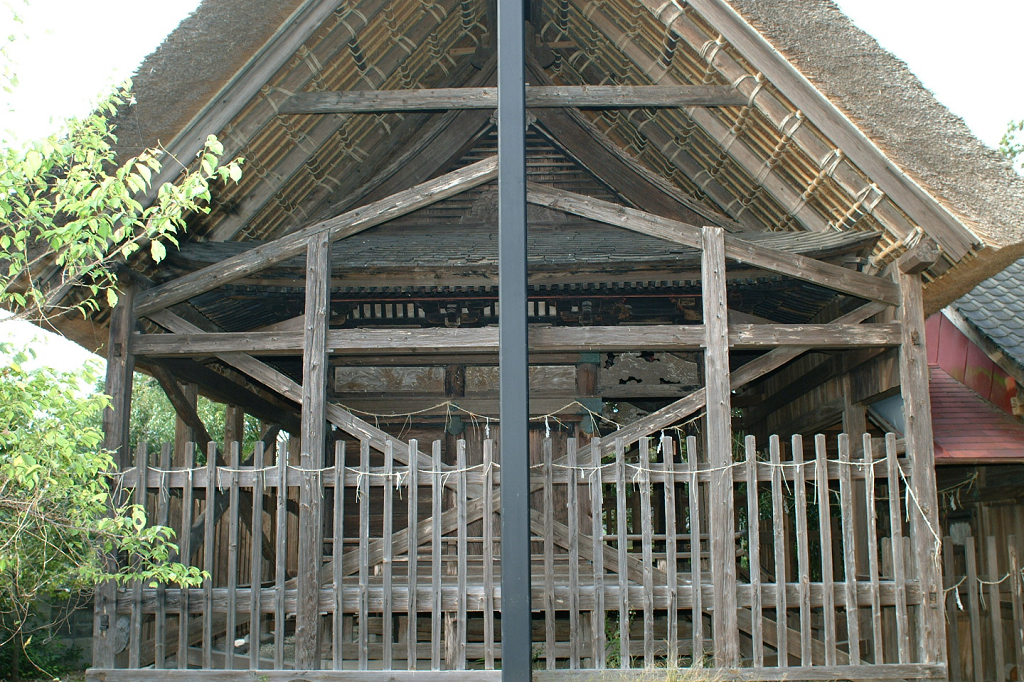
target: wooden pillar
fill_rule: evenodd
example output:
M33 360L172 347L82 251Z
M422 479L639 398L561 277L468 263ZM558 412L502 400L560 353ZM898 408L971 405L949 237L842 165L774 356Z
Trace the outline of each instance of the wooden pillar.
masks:
M321 476L311 471L323 468L326 443L327 358L326 339L329 317L330 269L330 241L328 231L310 238L307 253L304 352L303 358L301 464L303 471L300 487L298 594L296 614L295 663L297 670L314 670L320 667L319 593L322 544Z
M225 429L224 434L225 450L228 451L231 443L236 441L240 443L244 442L245 428L245 413L242 408L234 405L227 405L225 412Z
M739 663L739 642L736 593L736 563L734 533L734 507L732 473L732 437L725 259L724 230L718 227L703 227L702 292L705 333L705 371L708 463L714 471L711 479L709 521L711 571L714 592L713 633L716 664L723 667L737 667Z
M114 461L119 471L130 465L129 440L129 428L134 357L131 352L131 339L137 319L133 311L136 287L125 277L120 283L119 300L111 315L109 329L105 391L111 398L110 406L103 413L104 448L114 452ZM93 668L114 669L116 662L116 584L111 581L98 586L94 601L93 655ZM108 555L104 557L106 570L114 574L118 569L116 556ZM120 504L116 486L111 492L113 505Z
M598 386L598 378L600 358L600 353L582 353L576 367L576 395L578 400L589 410L600 413L602 409ZM598 425L591 414L585 412L579 428L586 434L591 435L597 432Z
M450 364L445 366L444 377L444 394L446 399L455 402L465 397L466 375L466 366L459 364ZM448 463L454 463L455 454L455 444L464 432L464 426L461 416L453 413L445 427L445 447Z
M902 303L896 313L903 329L900 350L900 380L904 407L906 450L910 465L911 484L914 495L910 502L910 527L914 542L923 598L918 629L924 663L938 663L946 661L945 623L939 552L940 544L932 428L921 276L901 260L897 273Z
M195 431L177 414L175 420L174 451L172 461L174 466L186 467L186 443L196 441ZM178 383L181 392L193 411L196 411L198 395L197 385L192 383ZM208 443L196 443L196 449L200 452L206 452Z

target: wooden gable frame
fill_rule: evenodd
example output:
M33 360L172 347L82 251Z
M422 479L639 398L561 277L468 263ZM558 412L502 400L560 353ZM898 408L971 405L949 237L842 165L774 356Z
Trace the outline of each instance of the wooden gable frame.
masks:
M722 48L700 41L703 30L674 2L643 0L643 8L697 52L710 49L709 65L734 85L714 87L675 83L659 61L634 44L599 4L567 0L656 85L581 86L551 83L539 67L529 64L538 83L525 92L540 131L633 208L534 183L528 186L529 203L700 250L703 324L537 329L529 338L530 351L541 354L570 351L703 350L708 373L704 387L554 462L559 465L620 455L623 449L704 409L711 457L702 475L712 493L710 552L714 591L713 636L718 665L734 670L740 658L738 631L777 647L792 639L805 649L804 669L786 672L789 679L855 676L858 659L776 622L755 618L750 607L738 605L733 551L732 392L776 370L813 348L901 349L900 373L907 404L910 493L917 503L910 515L920 579L915 586L924 663L903 667L875 666L870 675L931 676L942 673L943 651L941 580L934 562L935 495L923 343L921 275L940 255L922 247L877 276L743 240L743 231L766 228L721 182L678 148L671 162L721 208L721 213L691 199L628 154L580 112L579 107L685 107L696 122L806 230L824 231L833 227L769 163L765 168L734 132L701 108L721 104L759 110L809 155L821 160L821 171L856 196L873 187L896 203L878 208L882 221L903 238L911 235L908 217L939 243L946 258L959 260L978 242L968 229L896 166L722 0L695 0L690 4L761 72L756 79ZM439 470L437 455L428 455L327 399L329 355L411 354L427 357L441 353L492 356L500 345L492 329L423 329L413 333L329 329L330 244L498 178L494 157L428 179L459 161L468 131L482 130L496 95L488 86L492 64L475 73L462 66L448 74L451 87L404 91L378 90L369 76L364 91L298 93L306 84L304 75L293 72L257 103L245 127L230 130L227 154L240 152L265 122L283 114L322 113L303 145L296 144L278 163L268 181L209 233L215 240L233 239L315 155L319 144L339 131L339 113L449 109L443 116L409 116L394 140L374 137L378 160L330 190L308 197L296 213L317 221L237 256L124 298L116 316L111 382L119 405L126 401L125 384L136 356L150 362L209 355L301 407L301 471L279 471L279 483L298 475L301 556L321 559L320 487L310 472L321 469L328 423L362 441L362 484L369 448L386 453L388 465L416 463ZM340 588L340 578L375 567L388 573L393 560L438 536L489 518L499 507L488 486L464 476L445 477L442 487L466 503L323 563L308 560L291 586L297 590L296 644L303 651L320 652L319 608L321 585L336 580L338 601L367 598L364 588ZM217 333L183 318L177 305L306 253L305 313L260 331ZM869 302L824 324L749 324L730 321L726 292L727 259ZM330 3L309 0L221 93L219 105L204 110L169 147L181 156L236 118L262 85L327 17ZM668 575L601 541L598 528L588 537L534 509L529 520L533 532L586 560L620 570L620 589L630 581L646 586ZM180 416L202 437L206 429L165 372L160 379ZM303 356L301 383L256 357L275 354ZM194 524L190 546L211 542L211 526L229 507L225 502ZM766 350L763 355L733 370L728 360L731 350ZM170 333L132 336L129 330L143 316ZM381 81L403 63L397 47L379 62ZM842 149L827 149L822 139L798 127L804 116ZM207 484L210 491L224 454L212 449ZM110 425L111 446L124 449L123 423ZM109 644L101 641L97 666L113 668ZM390 661L393 632L385 617L383 648ZM112 615L111 594L102 594L96 613ZM318 657L297 653L298 667L316 668ZM799 108L795 127L784 124L791 114L783 96ZM823 589L822 602L830 619L835 595ZM430 27L423 24L409 40L419 46ZM332 30L356 36L358 29L347 23ZM134 470L137 482L149 476L143 462ZM673 140L651 137L657 146L671 150ZM335 465L333 473L341 483L351 476ZM777 94L762 90L763 77L775 84ZM898 585L890 599L907 607ZM885 312L894 322L867 322ZM363 5L383 8L383 1L364 0ZM408 587L404 599L415 599L415 587ZM756 668L766 680L777 672Z

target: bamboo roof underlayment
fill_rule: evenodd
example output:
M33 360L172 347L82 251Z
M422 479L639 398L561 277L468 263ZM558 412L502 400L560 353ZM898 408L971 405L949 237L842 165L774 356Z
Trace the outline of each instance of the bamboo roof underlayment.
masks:
M827 246L821 236L862 233L863 240L833 242L827 255L875 274L926 236L938 244L942 256L925 274L927 312L936 311L1024 254L1024 181L996 151L987 148L898 61L826 0L534 0L530 4L528 85L591 86L716 86L735 90L725 106L616 108L533 108L528 139L529 179L538 184L644 210L690 224L723 226L739 238L767 239L761 233L792 233L791 249L808 253ZM267 3L250 0L205 0L140 67L135 79L136 102L117 117L120 152L126 156L160 144L177 159L191 159L209 134L219 135L228 155L246 158L242 181L217 189L210 214L192 216L181 254L156 267L141 253L131 266L153 281L163 282L245 242L267 242L494 155L496 143L493 109L415 110L384 113L300 113L340 92L493 86L492 9L487 0L310 0ZM448 263L442 249L467 250L473 239L458 245L459 227L494 224L494 181L407 214L394 223L422 232L408 258L424 267L459 266L494 255L468 252ZM533 206L529 218L556 252L559 229L579 237L592 228L595 246L550 264L555 269L601 261L600 244L615 248L615 235L547 207ZM672 243L660 249L634 237L630 247L652 260L677 257ZM89 325L68 321L65 331L84 344L97 347ZM160 180L172 180L181 169L168 161ZM387 241L386 225L360 237Z

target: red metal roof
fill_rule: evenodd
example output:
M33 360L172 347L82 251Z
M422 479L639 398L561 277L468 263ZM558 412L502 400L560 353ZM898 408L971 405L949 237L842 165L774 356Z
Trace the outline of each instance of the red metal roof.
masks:
M956 380L939 366L931 365L930 389L936 464L980 464L1024 462L1024 424L1002 411Z

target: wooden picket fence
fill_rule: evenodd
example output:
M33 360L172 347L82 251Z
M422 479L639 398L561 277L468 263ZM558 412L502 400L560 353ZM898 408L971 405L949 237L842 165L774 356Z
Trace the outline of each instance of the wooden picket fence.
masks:
M788 443L773 437L760 448L752 436L736 446L736 463L721 470L710 467L696 438L646 438L629 448L621 441L544 438L531 473L536 666L549 671L684 666L713 662L723 634L714 632L718 568L710 560L715 478L732 478L737 628L723 635L739 645L743 666L761 670L767 679L841 679L872 665L876 678L936 677L942 667L925 665L919 623L924 602L907 517L909 465L898 455L895 436L854 444L844 435L828 443L823 435L806 445L798 436ZM140 447L135 467L123 473L123 483L155 520L178 529L182 557L212 576L199 588L135 585L119 593L117 612L131 623L123 668L282 670L294 668L295 566L310 561L320 568L321 667L330 670L493 670L500 667L500 457L489 439L473 454L461 440L445 464L440 440L423 451L415 440L377 452L367 443L339 443L323 469L309 471L290 464L283 446L244 454L236 443L229 446L226 466L218 466L212 443L204 465L190 449L182 466L168 466L167 448L158 464ZM297 556L298 487L311 484L323 493L323 556Z
M943 542L949 672L951 682L1012 682L1020 680L1024 669L1024 574L1022 570L1022 556L1017 538L1012 535L1004 537L945 537Z

